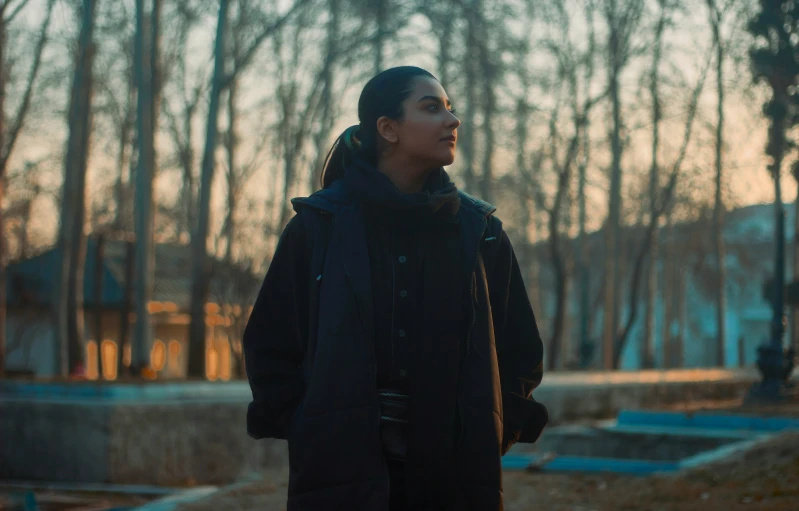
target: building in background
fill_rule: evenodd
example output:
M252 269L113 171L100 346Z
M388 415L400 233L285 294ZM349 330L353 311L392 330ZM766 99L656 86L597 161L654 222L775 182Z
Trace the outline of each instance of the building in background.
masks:
M718 279L708 213L706 218L661 228L657 268L658 284L654 334L655 367L706 367L714 365L715 341L717 332L714 288ZM725 214L724 238L726 243L727 297L725 358L727 366L751 365L755 363L758 346L769 336L772 313L770 298L764 297L764 284L772 276L774 267L774 204L744 206ZM531 288L530 293L539 293L540 307L536 312L542 336L547 344L555 309L554 279L547 240L535 245L521 264L531 264L530 258L535 256L537 290ZM644 234L643 227L629 226L623 230L623 280L619 323L622 329L631 313L630 289L634 264ZM641 343L643 342L646 300L644 272L639 282L636 317L630 330L621 359L621 369L640 368ZM570 269L566 329L563 341L565 366L576 366L579 341L579 298ZM591 339L599 342L602 326L602 266L591 267ZM786 278L789 283L793 278L791 268L794 255L794 204L786 203ZM604 238L601 232L588 234L587 245L590 261L604 261ZM790 338L787 329L785 343Z
M137 278L133 277L130 289L126 289L127 242L105 239L102 259L98 269L97 238L89 238L84 278L84 322L87 378L115 380L118 356L122 355L125 366L130 364L130 341L133 335L135 320L132 304ZM6 363L9 370L29 372L39 378L57 375L57 351L52 330L52 305L54 269L58 254L57 249L52 249L33 257L8 265L7 346ZM151 369L161 378L184 378L187 370L190 289L190 246L176 244L156 244L153 300L149 305L153 328L153 343L150 355ZM244 372L240 369L241 335L261 280L247 269L219 260L213 260L209 302L205 305L208 336L206 340L207 374L208 379L231 379ZM126 290L131 298L126 326L123 321ZM101 301L95 298L95 282L102 273ZM119 343L123 327L127 329L125 349L120 354ZM99 339L96 324L98 315L102 318Z

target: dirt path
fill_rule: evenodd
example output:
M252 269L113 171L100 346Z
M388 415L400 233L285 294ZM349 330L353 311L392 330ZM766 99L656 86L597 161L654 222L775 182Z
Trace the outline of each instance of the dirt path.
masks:
M743 510L766 511L799 511L799 433L784 433L757 447L717 464L677 475L640 477L605 475L585 475L515 472L506 472L504 476L506 511L730 511ZM286 482L283 474L277 472L266 476L267 482L255 483L237 488L223 490L201 501L181 506L177 511L231 511L238 510L285 511Z

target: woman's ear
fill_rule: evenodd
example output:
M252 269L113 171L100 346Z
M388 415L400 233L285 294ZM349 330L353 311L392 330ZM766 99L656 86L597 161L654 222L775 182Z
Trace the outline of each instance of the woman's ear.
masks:
M396 127L396 121L385 116L381 116L377 122L377 130L380 137L388 143L393 144L398 141L398 137Z

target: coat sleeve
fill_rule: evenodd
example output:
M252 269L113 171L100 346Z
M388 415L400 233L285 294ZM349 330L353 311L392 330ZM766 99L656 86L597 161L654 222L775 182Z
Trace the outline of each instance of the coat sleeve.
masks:
M302 366L307 339L309 283L309 264L303 223L299 216L294 216L282 234L255 303L243 335L243 347L245 358L245 366L253 398L248 407L247 418L247 433L254 438L287 438L292 415L305 393Z
M502 232L495 262L489 278L489 287L502 394L504 425L502 450L503 454L516 442L532 443L537 440L549 419L546 408L532 398L532 392L541 383L543 375L543 344L512 245L506 233Z

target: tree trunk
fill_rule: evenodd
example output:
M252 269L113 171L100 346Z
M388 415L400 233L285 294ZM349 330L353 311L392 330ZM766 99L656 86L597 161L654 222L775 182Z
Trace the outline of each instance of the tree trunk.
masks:
M440 82L444 88L448 87L450 79L449 69L451 57L450 49L452 44L452 38L453 18L445 15L438 25L441 26L439 34L438 71Z
M194 148L191 142L193 135L192 120L193 122L193 111L191 116L187 110L185 115L184 124L184 138L186 142L184 149L183 181L181 191L181 203L186 216L186 228L190 238L196 227L196 210L194 200L195 195L194 190Z
M466 96L466 110L464 122L459 128L459 133L463 141L461 150L463 154L463 168L462 172L465 191L475 194L475 177L476 125L475 127L477 105L476 92L478 85L478 79L474 55L477 50L478 40L478 18L476 13L480 6L480 0L472 0L471 7L466 14L467 21L466 36L466 48L464 65Z
M793 263L792 280L796 281L799 280L799 193L795 199L793 241L792 239ZM789 346L793 346L795 349L799 349L799 307L791 307L791 328ZM795 179L799 184L799 165L795 165L793 174Z
M607 283L605 287L603 343L603 357L605 369L613 369L613 353L617 330L620 283L620 269L618 265L620 254L621 189L622 185L621 164L622 151L621 136L621 101L619 91L619 68L616 64L619 47L618 35L616 27L610 27L609 46L612 58L609 73L609 93L612 110L612 127L610 138L612 154L609 199L609 211L605 229L605 279Z
M48 31L54 6L56 0L48 0L45 14L34 51L33 62L28 75L21 103L9 126L5 126L5 88L7 80L5 73L3 50L6 39L6 11L7 3L0 7L0 203L5 201L7 182L7 166L17 139L22 129L30 107L34 91L34 86L41 67L43 51L48 41ZM6 323L6 267L8 258L5 234L5 220L4 213L0 207L0 379L4 378L5 370ZM8 134L6 138L6 129Z
M152 346L152 325L149 307L152 297L154 282L154 244L153 235L154 210L153 189L155 172L156 90L158 59L158 40L160 0L153 0L153 11L148 17L145 9L144 0L136 0L136 29L135 70L138 85L137 126L139 153L136 177L135 200L136 261L135 272L137 281L135 301L136 319L131 357L131 374L138 375L150 365L150 354Z
M125 241L125 262L124 270L125 272L122 305L120 311L120 316L117 349L117 378L125 376L129 373L124 362L124 355L127 347L130 343L129 337L131 304L133 291L133 286L135 259L135 254L134 243L131 241Z
M726 249L723 237L724 215L724 207L722 191L723 182L724 106L724 77L723 73L724 55L724 49L720 33L721 14L714 0L707 0L710 21L716 53L717 111L717 116L715 148L715 195L713 215L713 234L715 262L718 273L718 280L716 288L716 311L717 333L715 355L715 363L723 368L726 364L726 266L725 261Z
M577 252L575 256L579 302L579 341L578 356L579 366L583 369L588 369L596 355L596 344L590 339L591 311L591 291L590 260L588 252L586 227L587 217L586 193L587 177L587 170L590 159L590 116L586 114L580 145L581 158L578 167L578 233ZM594 25L594 13L592 4L586 3L584 14L589 27L588 36L588 52L586 56L587 66L585 80L585 90L589 93L594 74L593 58L596 50L596 37Z
M4 155L5 139L4 135L5 131L5 85L7 78L5 75L4 56L4 51L6 38L5 17L5 13L0 8L0 201L2 201L5 190L5 169L6 163ZM0 307L0 379L5 378L5 359L6 347L5 324L6 320L5 315L5 290L6 282L5 269L0 266L0 283L3 287L0 291L2 295ZM5 251L3 240L3 236L0 236L0 258ZM0 209L0 233L2 233L3 225L3 213Z
M206 341L205 308L209 292L208 280L210 267L207 252L207 242L209 231L211 190L215 166L215 156L217 141L219 104L223 85L225 80L225 41L229 0L220 0L215 49L214 75L210 94L205 146L203 157L200 188L200 199L195 230L191 242L192 251L191 290L189 352L188 377L205 378Z
M493 201L493 169L492 165L495 147L493 124L494 116L496 112L496 100L494 88L494 68L488 47L487 34L486 30L481 30L481 36L479 46L479 51L483 86L484 104L483 129L485 140L485 149L483 155L483 160L481 182L481 188L482 198L489 203Z
M650 92L652 99L652 120L653 124L649 189L649 220L652 224L651 243L647 268L646 291L645 331L641 346L640 362L641 368L653 368L653 354L655 319L655 310L657 302L657 276L659 232L657 205L659 187L659 165L658 156L660 137L661 107L659 89L659 68L661 60L663 35L667 19L665 0L659 0L660 12L655 33L655 40L650 78Z
M226 218L224 223L225 227L226 249L225 260L229 262L233 261L233 245L236 228L235 222L236 222L235 214L237 206L238 185L237 181L236 158L237 134L236 130L237 112L236 106L237 92L237 80L233 79L228 88L228 132L225 141L228 160L227 189L227 201L228 205ZM238 43L235 34L232 40L234 48L234 55L238 54Z
M328 142L334 123L333 95L334 79L334 68L338 58L338 40L340 36L340 0L329 0L328 5L330 18L328 22L326 47L327 53L322 74L323 86L321 94L321 119L320 128L315 137L316 155L316 162L310 174L310 181L309 192L312 193L321 187L321 176L328 150Z
M607 58L608 66L608 92L610 100L612 116L612 127L609 135L611 150L609 205L605 236L605 280L603 344L603 361L606 369L612 368L614 348L619 330L621 290L623 279L621 218L622 206L622 170L621 165L623 149L621 133L623 127L620 88L621 76L630 59L632 35L640 18L643 3L638 0L629 0L622 2L615 0L606 0L604 7L608 30Z
M669 211L666 216L667 236L667 241L664 252L663 259L664 263L663 272L663 299L664 305L662 351L662 367L665 369L671 367L671 355L672 338L671 333L674 315L675 275L675 267L672 258L675 252L673 247L674 242L673 225L671 212Z
M33 202L33 198L26 201L24 211L22 215L20 229L20 240L19 259L24 260L30 257L31 253L30 248L30 240L29 227L31 223L33 208L32 209ZM37 190L34 196L35 198L40 192L37 184Z
M75 72L73 80L68 120L69 127L58 243L61 260L56 269L54 309L54 329L60 356L59 365L61 374L66 376L82 368L84 364L83 319L83 272L85 260L86 240L84 232L86 175L91 127L92 68L94 53L93 33L96 0L83 0L83 16Z
M679 290L677 297L677 305L679 325L679 329L674 349L674 366L678 368L685 367L684 349L687 338L687 272L685 268L678 269L679 276L678 280Z
M586 193L587 169L589 158L589 144L588 128L587 125L582 137L582 155L578 169L578 219L579 229L576 258L578 278L579 312L579 359L581 368L586 369L590 366L592 357L590 353L592 349L589 330L590 316L590 264L587 243L586 220L587 222Z
M104 263L104 239L103 235L98 235L96 239L94 277L94 288L93 292L94 298L94 335L97 347L98 359L98 367L99 379L104 379L105 372L105 362L103 356L103 315Z
M375 75L384 70L384 58L385 42L387 34L387 26L389 8L387 4L389 0L375 0L376 16L376 34L374 48L374 63Z
M124 230L125 223L123 219L126 211L127 196L128 190L125 184L125 171L128 161L127 153L129 144L129 136L131 129L134 111L133 106L136 94L132 77L129 81L129 88L126 101L125 110L125 116L120 127L118 145L116 167L117 165L117 179L115 187L117 205L113 222L116 230ZM128 188L131 183L128 180Z

